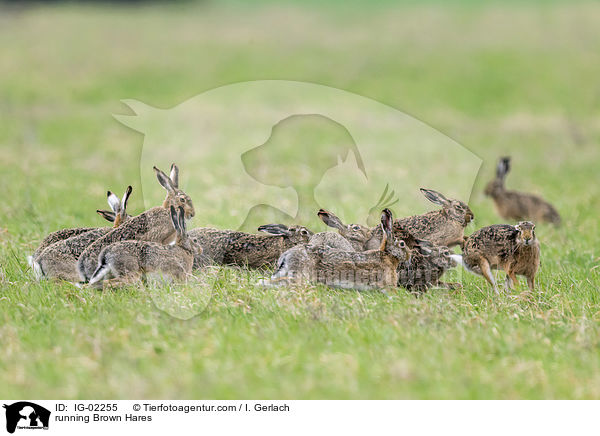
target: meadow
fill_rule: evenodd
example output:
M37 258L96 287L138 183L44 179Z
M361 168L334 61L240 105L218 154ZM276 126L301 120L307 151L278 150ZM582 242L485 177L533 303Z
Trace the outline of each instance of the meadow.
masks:
M151 3L122 7L109 4L0 7L0 259L0 398L101 398L494 399L587 399L600 397L600 219L600 28L600 4L593 2L460 2L339 3L184 3L169 7ZM542 244L542 264L535 293L529 293L523 280L516 291L495 296L482 278L463 275L464 288L456 291L434 290L418 298L401 289L389 293L341 291L313 285L300 289L266 289L253 285L261 274L225 268L218 271L211 295L199 315L183 320L161 309L161 298L141 286L105 292L34 280L25 259L48 232L65 227L103 225L93 210L103 207L107 186L120 194L129 183L135 187L129 210L142 212L140 157L145 137L115 120L112 114L132 114L120 101L131 97L167 109L202 92L223 85L258 79L281 79L322 84L369 97L404 112L450 137L484 161L468 201L477 219L466 231L502 221L482 193L500 155L513 155L514 165L507 186L543 194L564 216L561 228L540 224L536 232ZM228 210L217 209L224 227L232 223ZM226 182L219 194L228 195Z

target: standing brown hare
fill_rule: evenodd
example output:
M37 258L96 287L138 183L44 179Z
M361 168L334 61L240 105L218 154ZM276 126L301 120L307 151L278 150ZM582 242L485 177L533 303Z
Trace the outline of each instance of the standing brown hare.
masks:
M530 290L533 291L535 286L535 277L540 265L540 245L535 234L535 226L532 222L524 221L514 226L502 224L485 227L478 230L467 238L462 255L453 255L453 257L469 271L482 276L490 283L496 293L499 293L492 273L492 269L502 269L507 273L506 283L508 288L512 290L517 280L516 275L525 276Z

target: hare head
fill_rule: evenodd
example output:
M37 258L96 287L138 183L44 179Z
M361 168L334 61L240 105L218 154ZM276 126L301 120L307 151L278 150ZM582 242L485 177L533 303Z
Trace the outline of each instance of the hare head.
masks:
M444 212L452 219L459 222L465 226L471 222L474 218L474 215L469 206L460 200L448 199L445 196L438 192L430 189L421 188L420 190L427 199L433 203L442 206Z
M515 227L519 233L518 232L517 239L517 243L522 245L529 246L536 244L535 226L533 222L528 221L519 222Z
M411 252L403 240L398 241L394 238L393 231L393 219L392 212L387 208L382 211L381 220L381 226L383 233L381 244L379 250L388 254L402 262L410 260Z
M185 218L185 210L183 206L179 206L177 210L171 204L170 209L170 214L173 225L176 231L176 239L175 244L181 247L185 250L195 255L202 253L202 247L197 239L189 236L187 232Z
M510 169L510 157L503 157L500 158L496 168L496 175L495 179L489 182L484 191L484 195L493 197L497 196L503 192L505 188L505 180L506 176Z
M268 224L266 225L262 225L258 227L258 231L264 232L273 235L278 235L283 236L292 240L298 241L297 243L307 242L314 233L305 227L301 226L288 226L281 224Z
M457 266L456 259L452 255L454 254L448 247L444 246L436 246L431 245L427 246L418 246L420 253L427 257L431 263L437 267L445 269L449 269Z
M363 246L368 241L372 235L373 231L371 228L357 224L352 224L346 225L334 214L321 208L317 214L322 221L328 226L337 229L340 235L349 241L353 245Z
M127 203L132 191L132 187L128 186L121 200L115 194L110 191L107 191L107 201L112 210L113 211L103 210L97 210L96 212L108 221L113 222L113 227L116 228L130 217L127 213Z
M163 203L163 208L169 208L170 206L181 207L184 209L186 219L191 219L195 214L194 207L191 198L179 188L179 182L178 178L179 172L178 168L175 164L171 164L170 176L168 176L162 171L156 167L153 167L157 177L158 181L163 187L167 191L167 195Z

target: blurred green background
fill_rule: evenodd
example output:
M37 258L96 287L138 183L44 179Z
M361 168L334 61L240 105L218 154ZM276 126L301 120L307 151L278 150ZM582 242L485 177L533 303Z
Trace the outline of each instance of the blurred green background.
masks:
M376 3L355 0L350 2L184 2L168 5L157 2L101 3L0 4L0 184L4 196L0 209L0 397L127 398L128 397L311 398L600 398L599 258L600 70L600 3L589 1L418 1ZM140 193L139 158L144 137L114 120L112 113L131 114L119 100L130 97L167 109L204 91L226 84L259 79L300 80L339 88L383 102L429 124L480 156L484 162L470 202L479 226L501 221L482 192L500 154L514 156L508 186L540 193L555 204L565 219L561 229L538 226L543 252L539 290L494 297L481 278L465 277L465 289L454 293L434 291L419 299L400 291L390 298L374 293L339 292L311 286L303 290L265 290L228 278L216 288L206 312L190 321L179 321L159 311L143 287L102 294L61 284L34 282L24 260L46 233L62 227L103 224L95 214L108 187L119 192L129 183ZM130 211L142 211L142 196L133 194Z

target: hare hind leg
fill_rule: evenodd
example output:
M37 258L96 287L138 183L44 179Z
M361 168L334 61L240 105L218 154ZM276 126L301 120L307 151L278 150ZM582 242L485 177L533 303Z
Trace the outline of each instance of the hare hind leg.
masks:
M530 290L531 291L533 292L535 288L535 277L533 274L532 276L528 276L526 277L528 286Z
M495 280L493 276L491 268L489 263L485 258L481 258L480 263L479 261L479 266L484 277L490 284L493 288L495 294L499 294Z

